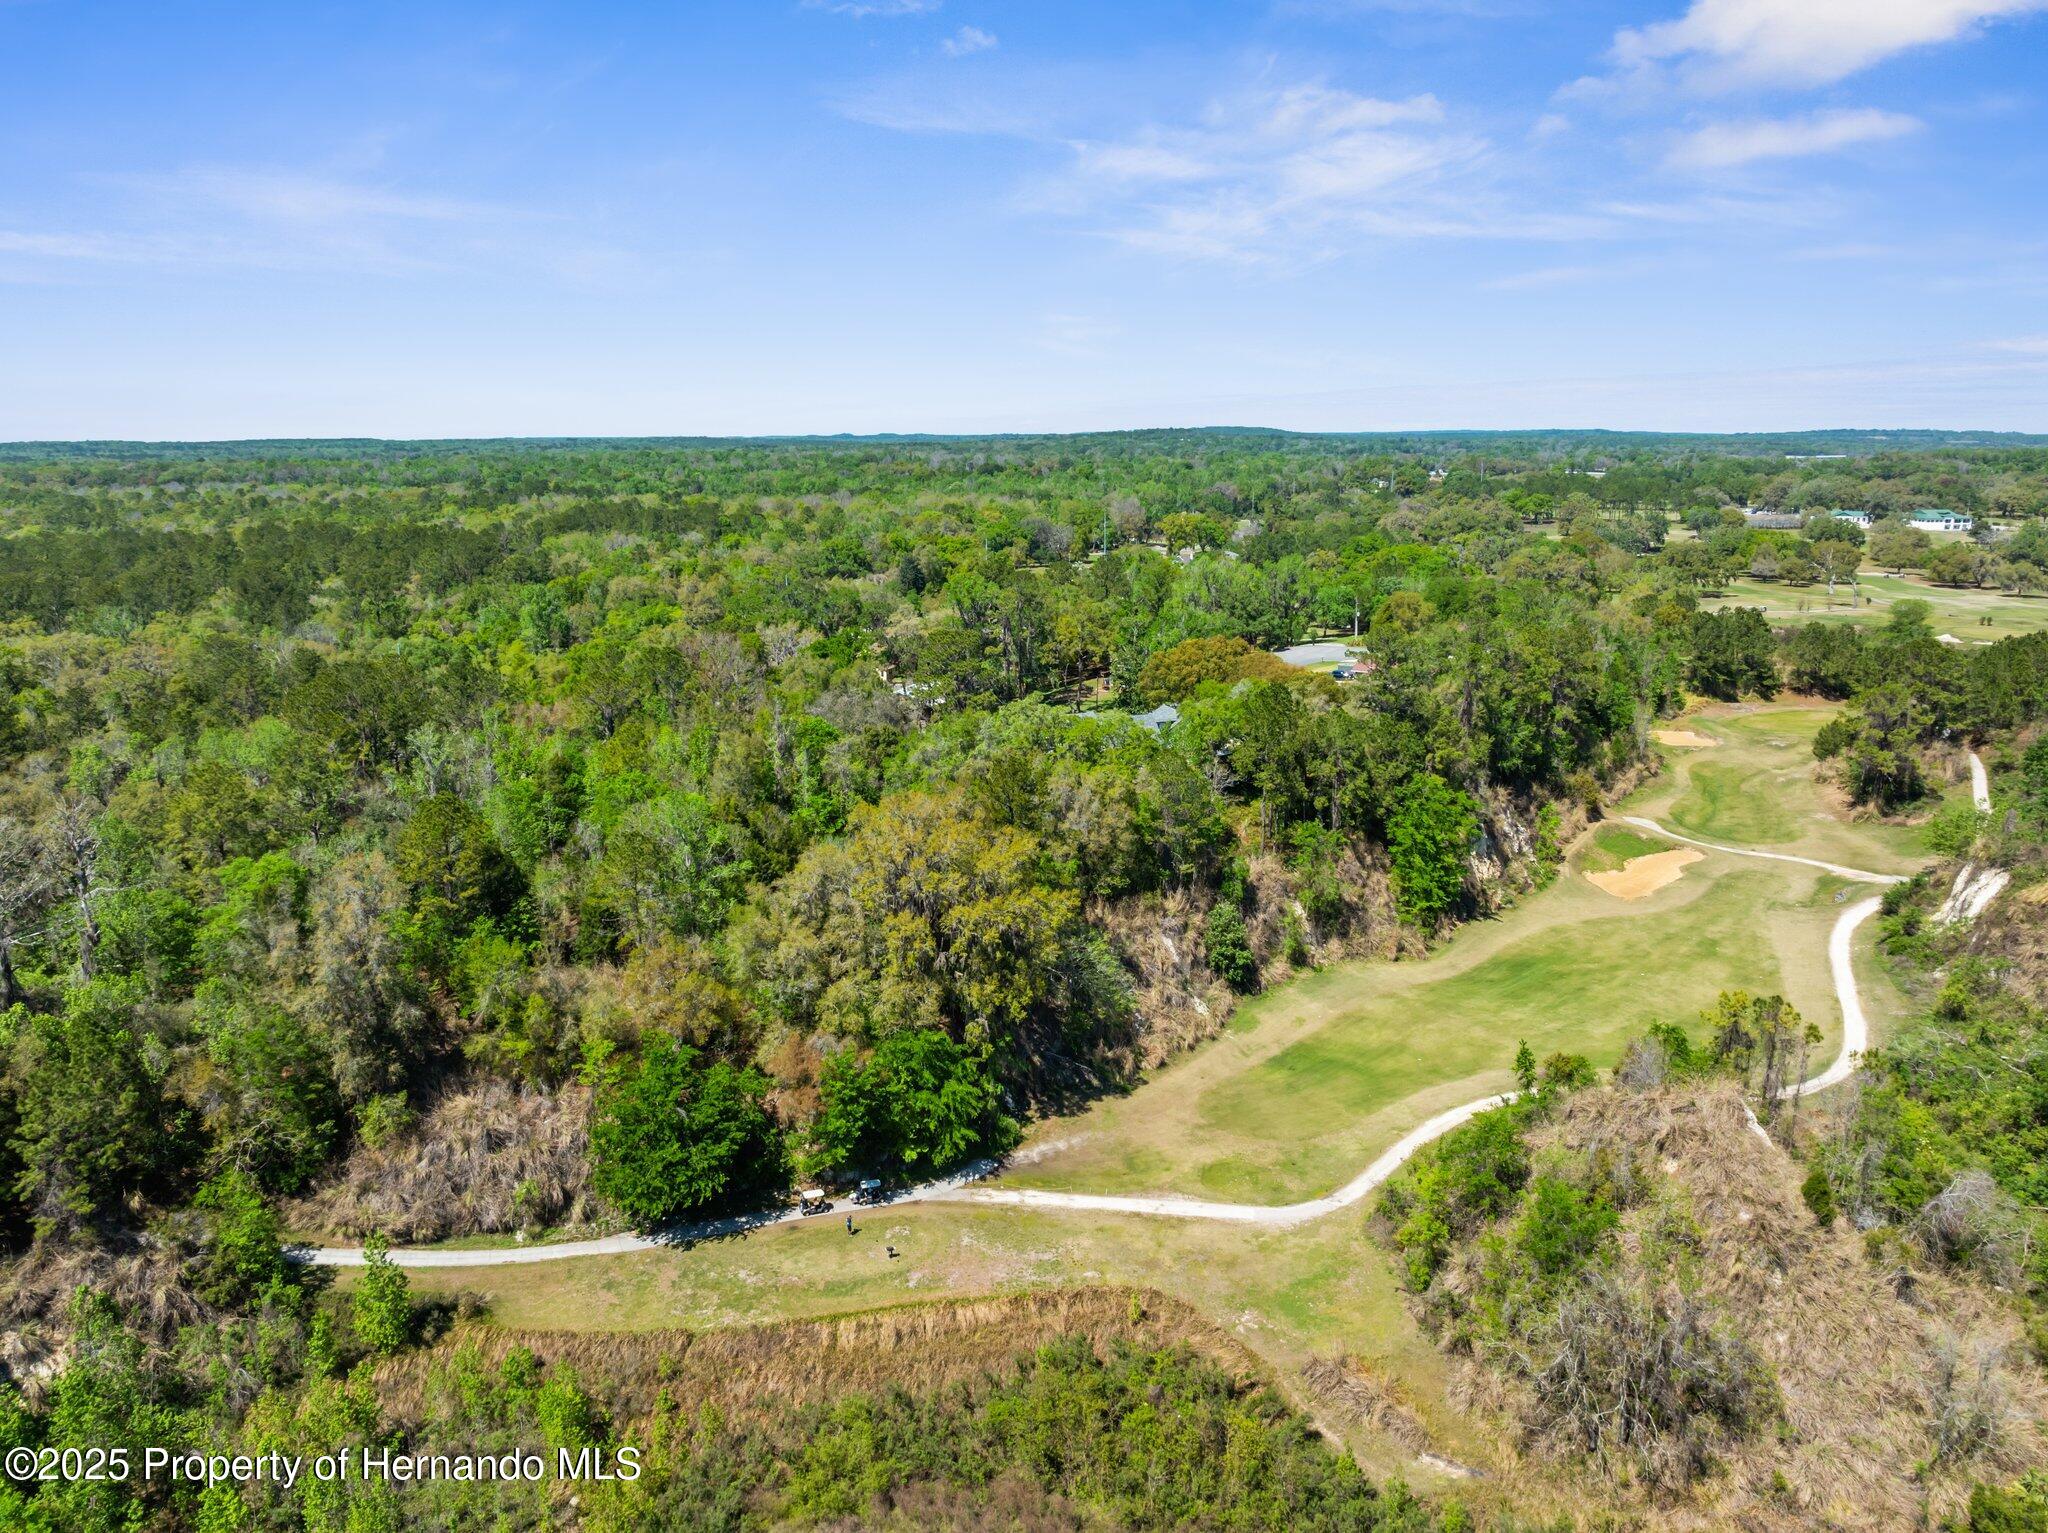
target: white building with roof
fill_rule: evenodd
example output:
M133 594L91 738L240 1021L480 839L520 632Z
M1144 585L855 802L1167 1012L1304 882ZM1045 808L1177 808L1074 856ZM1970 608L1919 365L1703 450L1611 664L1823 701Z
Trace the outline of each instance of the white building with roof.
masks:
M1970 515L1943 508L1928 508L1913 512L1909 519L1911 525L1922 530L1967 533L1973 529L1974 519Z

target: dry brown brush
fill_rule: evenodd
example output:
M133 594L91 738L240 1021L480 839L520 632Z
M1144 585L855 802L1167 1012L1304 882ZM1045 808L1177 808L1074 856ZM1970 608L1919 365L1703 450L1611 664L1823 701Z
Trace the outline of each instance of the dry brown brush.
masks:
M1982 1202L1965 1187L1928 1215L1921 1242L1897 1239L1872 1246L1845 1220L1823 1229L1799 1198L1800 1163L1749 1131L1737 1087L1725 1082L1578 1092L1530 1134L1537 1167L1586 1166L1628 1191L1611 1261L1585 1276L1544 1325L1525 1330L1516 1351L1473 1345L1470 1329L1444 1323L1444 1294L1433 1288L1422 1311L1450 1346L1469 1346L1479 1368L1461 1391L1474 1409L1514 1414L1535 1453L1530 1467L1606 1450L1611 1472L1587 1501L1655 1528L1880 1529L1934 1525L1961 1508L1975 1480L2007 1481L2048 1460L2048 1382L2020 1339L2021 1326L2006 1297L1928 1254L1936 1239L1975 1238ZM1483 1235L1456 1256L1437 1283L1470 1292L1478 1275Z
M520 1332L492 1326L462 1328L433 1350L404 1354L381 1365L375 1377L382 1403L401 1420L417 1420L426 1407L432 1368L457 1346L475 1347L485 1365L495 1367L516 1347L528 1348L545 1364L566 1364L602 1394L617 1421L628 1424L654 1412L663 1393L694 1411L708 1404L738 1426L773 1421L790 1410L894 1386L919 1394L1004 1371L1020 1356L1061 1337L1084 1335L1101 1344L1124 1337L1150 1349L1187 1345L1241 1377L1264 1372L1251 1353L1184 1304L1160 1293L1090 1287L899 1307L843 1318L691 1332Z
M376 1147L359 1146L328 1182L286 1210L290 1227L310 1233L356 1237L380 1230L399 1244L538 1228L582 1229L595 1226L602 1216L588 1185L588 1093L578 1086L551 1092L492 1080L444 1094L413 1128Z

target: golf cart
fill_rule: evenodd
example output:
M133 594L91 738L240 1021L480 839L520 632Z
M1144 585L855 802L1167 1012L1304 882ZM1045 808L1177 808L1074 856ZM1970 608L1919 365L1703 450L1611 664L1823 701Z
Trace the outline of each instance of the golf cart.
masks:
M824 1190L814 1187L801 1189L799 1193L799 1214L805 1216L829 1212L831 1205Z
M882 1181L873 1177L861 1181L854 1195L854 1202L861 1205L873 1205L881 1203L884 1198L884 1190Z

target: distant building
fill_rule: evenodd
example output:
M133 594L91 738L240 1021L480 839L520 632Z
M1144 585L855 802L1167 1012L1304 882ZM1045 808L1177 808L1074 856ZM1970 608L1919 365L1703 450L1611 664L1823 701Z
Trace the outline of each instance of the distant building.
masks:
M1913 512L1909 519L1910 525L1923 530L1967 533L1973 529L1974 519L1970 515L1944 508L1929 508Z
M1862 528L1870 528L1874 519L1870 511L1838 509L1831 512L1832 518Z
M1179 716L1177 707L1169 703L1164 703L1143 714L1125 715L1121 710L1111 709L1083 708L1077 710L1077 716L1087 718L1112 718L1126 715L1135 723L1149 730L1156 732L1176 722Z
M1801 517L1794 513L1774 512L1751 506L1741 508L1747 524L1752 527L1773 530L1797 530L1803 525Z

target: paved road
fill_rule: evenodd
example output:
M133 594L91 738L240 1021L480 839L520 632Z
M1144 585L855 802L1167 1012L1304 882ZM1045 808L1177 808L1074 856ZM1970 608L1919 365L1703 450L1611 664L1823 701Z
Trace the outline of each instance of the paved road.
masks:
M1303 1223L1354 1204L1384 1183L1416 1150L1481 1113L1514 1100L1512 1092L1463 1104L1434 1116L1405 1135L1350 1182L1322 1198L1289 1205L1261 1205L1204 1201L1174 1196L1137 1196L1066 1193L1037 1189L1013 1189L964 1186L936 1195L943 1201L1119 1213L1283 1226Z
M1303 668L1344 663L1352 658L1351 646L1359 641L1320 641L1295 645L1272 653L1289 665Z
M993 1162L978 1163L951 1177L908 1190L885 1204L943 1201L1206 1220L1281 1227L1307 1222L1354 1204L1382 1185L1417 1150L1481 1113L1514 1099L1512 1094L1484 1098L1441 1112L1410 1131L1344 1186L1323 1197L1285 1206L1215 1202L1172 1196L1126 1196L975 1186L1001 1168ZM625 1234L593 1240L507 1248L393 1250L392 1261L403 1266L453 1268L506 1266L630 1252L734 1235L804 1218L792 1208L677 1227L651 1235ZM1848 1079L1868 1045L1869 1031L1853 972L1852 935L1881 905L1874 897L1844 910L1830 934L1828 957L1843 1024L1842 1048L1823 1073L1786 1091L1787 1096L1810 1094ZM1902 878L1796 856L1700 842L1667 830L1652 819L1629 816L1621 819L1665 837L1726 854L1809 865L1861 882L1894 884ZM326 1266L361 1266L364 1258L360 1247L327 1247L295 1252L299 1259Z
M1782 1097L1804 1096L1838 1084L1853 1074L1869 1044L1869 1028L1854 977L1852 941L1855 930L1882 906L1880 898L1870 898L1846 909L1832 929L1829 940L1828 956L1842 1022L1842 1045L1835 1060L1819 1075L1785 1090Z
M850 1209L858 1221L886 1207L940 1199L967 1183L993 1174L1000 1168L996 1161L978 1161L943 1179L902 1191L881 1204L857 1210L845 1204L827 1215L805 1215L792 1207L669 1227L650 1234L628 1233L587 1240L506 1247L474 1248L395 1248L389 1254L396 1265L423 1268L462 1268L519 1265L691 1245L702 1240L728 1237L806 1218L840 1219ZM355 1267L365 1264L361 1247L300 1247L288 1253L296 1260L319 1266Z

